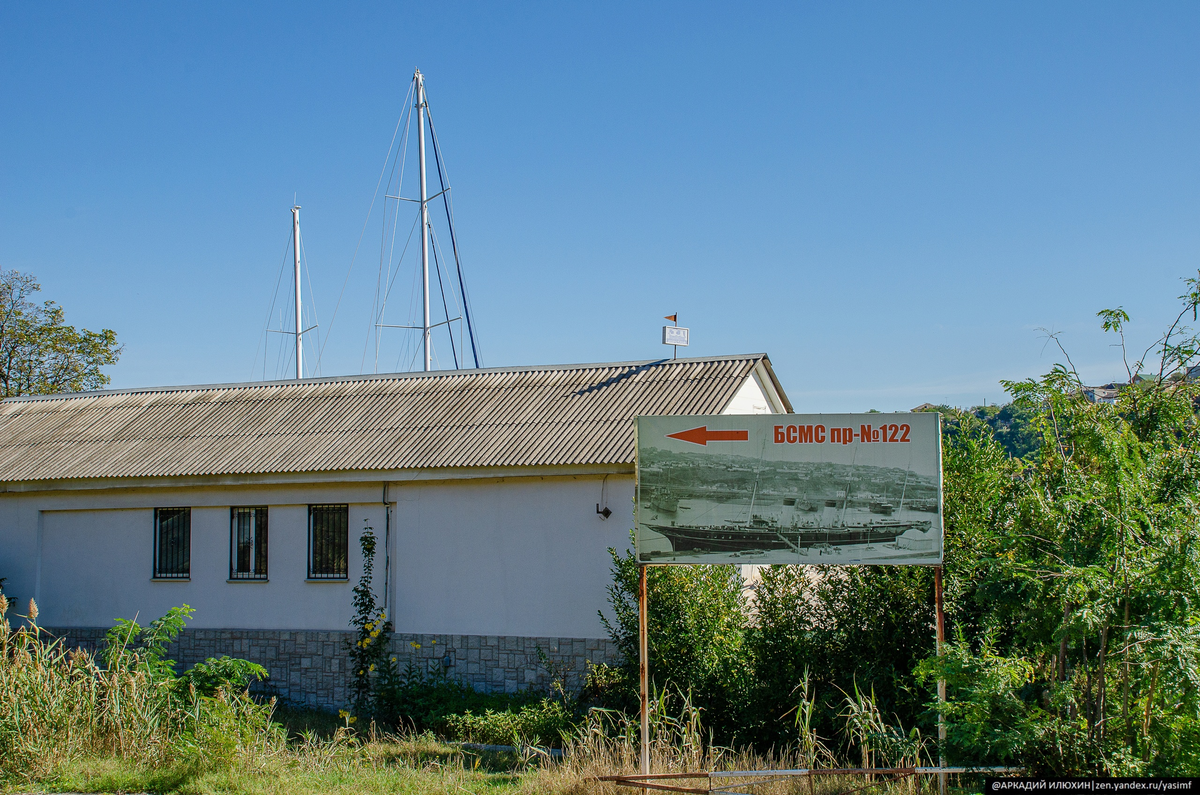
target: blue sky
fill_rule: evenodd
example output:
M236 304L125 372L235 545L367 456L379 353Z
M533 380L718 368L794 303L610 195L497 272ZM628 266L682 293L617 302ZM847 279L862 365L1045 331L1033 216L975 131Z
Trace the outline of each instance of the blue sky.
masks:
M454 189L459 238L485 366L659 358L661 316L677 311L692 333L691 356L767 350L798 411L900 410L927 401L966 405L1003 399L999 380L1045 373L1058 357L1039 328L1059 332L1086 381L1103 382L1123 373L1118 353L1099 331L1095 311L1122 304L1133 317L1131 342L1146 345L1170 322L1200 246L1200 5L1177 3L857 3L771 4L17 4L0 4L0 267L35 273L74 324L115 329L127 348L112 374L114 387L262 379L264 329L297 196L324 347L321 374L359 373L371 320L381 237L377 207L352 271L346 276L414 66L422 69ZM389 336L380 369L407 365ZM273 352L266 377L287 375Z

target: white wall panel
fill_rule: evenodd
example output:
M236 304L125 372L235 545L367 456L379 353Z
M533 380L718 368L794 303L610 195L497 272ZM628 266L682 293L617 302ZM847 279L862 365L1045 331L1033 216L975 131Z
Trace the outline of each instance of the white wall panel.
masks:
M191 628L347 630L352 589L362 569L357 538L369 521L379 540L374 587L383 598L385 518L380 488L324 483L310 488L206 488L73 493L51 492L6 495L0 502L0 576L10 577L5 590L23 599L33 596L38 569L37 514L42 513L40 609L45 626L110 626L115 618L136 616L143 623L184 602L197 610ZM451 634L605 637L596 612L607 607L606 589L611 580L608 547L626 548L632 520L633 477L626 475L541 478L392 484L392 601L398 631ZM307 507L306 498L314 503L350 502L350 579L345 582L307 582ZM229 509L231 505L269 505L269 582L229 582ZM191 579L185 582L152 582L153 507L192 506ZM605 521L595 512L599 502L615 512Z
M163 614L172 606L187 604L196 609L190 628L309 629L339 630L349 628L351 589L362 569L357 542L366 518L377 528L382 541L383 505L350 505L350 581L307 582L307 505L269 506L269 580L229 582L229 507L196 507L192 509L191 539L191 579L177 582L152 581L153 508L44 512L40 620L46 626L109 626L115 618L137 616L141 624ZM187 494L164 495L158 505L187 505ZM376 579L382 582L382 550Z
M402 632L533 636L606 637L597 612L607 607L606 589L611 581L609 548L626 549L632 524L633 478L611 476L605 485L600 478L516 480L490 483L430 484L408 485L394 489L395 581L396 628ZM614 513L605 521L595 513L603 485L607 505Z
M731 415L760 414L774 413L769 400L757 374L753 373L742 385L735 394L723 413Z

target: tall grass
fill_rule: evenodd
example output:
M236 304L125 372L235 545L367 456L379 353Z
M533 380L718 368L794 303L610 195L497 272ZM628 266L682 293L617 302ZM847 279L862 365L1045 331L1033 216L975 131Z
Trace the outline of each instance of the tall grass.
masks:
M373 723L353 732L347 723L322 735L308 728L289 739L286 729L273 719L274 702L258 705L240 686L207 686L221 669L238 667L217 660L179 676L162 654L172 626L181 626L183 612L173 612L143 630L131 622L119 622L99 656L68 647L37 625L37 606L31 601L20 629L10 628L7 601L0 594L0 785L18 786L34 782L98 790L297 792L321 791L390 792L400 788L414 792L510 791L516 793L624 792L598 777L638 772L640 735L637 719L615 711L592 709L575 728L561 730L562 756L553 756L537 747L546 741L541 727L526 734L514 723L511 738L516 754L477 754L447 744L428 733L380 734ZM758 753L716 745L705 732L701 711L687 693L663 691L652 699L650 713L652 765L655 773L825 767L837 766L836 756L812 728L812 700L805 680L796 688L796 710L780 718L795 722L801 742L789 748ZM928 751L921 737L886 725L870 693L847 694L843 715L853 742L847 752L881 766L925 762ZM830 778L814 782L787 780L754 789L762 794L798 791L821 795L849 783Z
M704 731L700 711L686 693L661 691L651 700L649 709L651 766L654 773L815 769L859 766L839 759L812 727L812 703L806 677L797 688L798 707L784 719L794 719L801 739L795 746L759 752L716 745ZM631 790L597 780L603 776L636 774L640 768L640 726L637 719L618 712L594 709L574 733L564 737L562 758L536 757L538 764L521 785L528 792L575 792L587 783L587 792L627 793ZM929 746L916 730L906 733L901 727L887 725L872 696L857 689L846 697L844 713L847 733L855 738L854 754L878 767L930 765ZM825 776L812 778L795 778L756 785L754 792L773 793L841 791L863 785L862 777ZM893 790L913 793L918 782L908 781ZM526 752L522 760L532 763L534 756ZM701 780L683 786L707 786Z
M244 692L219 687L212 696L198 693L193 682L176 678L151 664L144 653L125 644L107 650L105 665L85 650L69 649L37 624L37 606L31 599L23 626L13 631L8 619L8 601L0 594L0 775L9 780L42 780L64 765L86 758L115 757L140 765L203 768L254 758L281 749L285 738L270 719L273 705L258 705Z

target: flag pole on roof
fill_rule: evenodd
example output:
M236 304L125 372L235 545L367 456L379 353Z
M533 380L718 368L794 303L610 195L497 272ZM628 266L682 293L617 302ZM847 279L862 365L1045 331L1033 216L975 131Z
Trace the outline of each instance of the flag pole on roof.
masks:
M673 346L673 360L677 358L677 351L679 346L689 346L689 329L678 327L678 313L663 317L675 324L672 326L664 326L662 330L662 344Z

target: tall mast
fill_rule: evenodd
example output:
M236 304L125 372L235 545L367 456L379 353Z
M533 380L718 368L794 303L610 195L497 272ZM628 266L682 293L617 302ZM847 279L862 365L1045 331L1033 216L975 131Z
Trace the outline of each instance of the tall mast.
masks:
M420 193L422 280L423 302L423 339L424 371L431 371L431 342L428 245L428 204L426 176L424 121L426 102L424 93L423 76L417 69L414 75L416 86L417 121Z
M300 238L299 215L300 205L295 205L291 210L293 217L294 280L295 290L295 319L296 379L303 379L302 330L302 308Z

